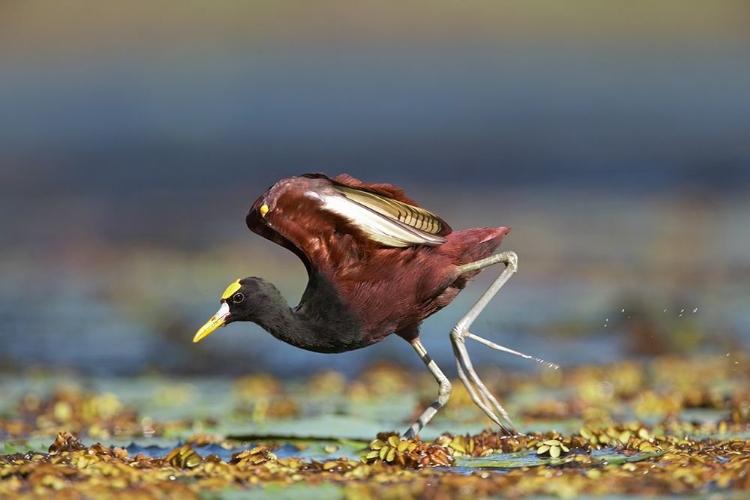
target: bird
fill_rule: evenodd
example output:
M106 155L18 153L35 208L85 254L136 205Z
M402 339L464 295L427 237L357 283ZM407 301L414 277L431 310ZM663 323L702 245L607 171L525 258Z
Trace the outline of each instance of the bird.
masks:
M292 308L274 285L260 277L249 277L232 282L221 295L219 310L195 334L193 341L197 343L219 328L234 322L247 321L255 323L281 341L304 350L322 353L342 353L373 345L394 333L409 342L438 383L438 395L401 436L406 439L414 438L448 401L452 390L451 382L428 353L420 339L420 325L423 320L450 304L480 270L496 264L504 264L503 270L477 302L455 325L450 333L459 378L466 387L474 403L509 436L518 432L508 413L476 373L466 348L466 340L471 339L491 348L538 361L544 361L497 344L470 332L472 323L519 267L515 251L496 252L510 227L473 228L455 231L439 216L421 207L399 187L384 183L365 183L345 173L331 178L318 172L280 179L253 203L246 217L246 225L253 232L293 252L304 263L308 276L308 283L297 306Z

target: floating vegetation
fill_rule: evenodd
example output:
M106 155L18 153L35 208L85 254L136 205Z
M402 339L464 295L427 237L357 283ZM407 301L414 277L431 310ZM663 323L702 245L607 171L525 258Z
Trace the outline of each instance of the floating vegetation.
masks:
M379 461L398 465L402 467L415 469L434 466L450 466L454 461L448 449L441 445L424 443L419 440L402 440L395 433L388 436L383 435L372 441L369 445L370 451L361 459L365 463L373 463Z
M172 466L182 469L194 468L201 464L204 458L192 449L194 448L187 444L181 447L176 448L169 453L165 458Z
M536 452L539 455L547 455L552 458L558 458L564 453L570 452L570 448L557 439L549 439L551 440L546 440L538 444Z
M199 491L220 491L229 486L241 487L304 484L314 486L329 483L339 484L344 491L376 493L381 483L402 484L411 495L424 494L437 479L453 494L466 489L515 495L550 494L565 496L585 493L656 494L676 494L727 489L750 490L750 444L744 439L680 440L672 435L666 440L672 443L659 453L642 453L639 439L631 435L628 446L612 448L601 454L593 453L585 447L569 448L564 442L586 443L582 436L566 436L559 439L544 439L543 435L532 436L528 444L535 447L534 455L547 457L547 461L513 464L514 458L495 455L494 460L464 461L454 470L450 444L455 438L441 437L440 441L449 443L448 447L435 443L401 440L395 435L373 441L360 462L344 457L320 461L298 458L279 459L267 446L258 446L236 454L227 463L214 456L201 457L190 445L177 446L162 458L150 458L140 454L130 457L125 449L97 444L87 446L70 434L60 433L47 452L17 453L0 457L0 495L48 495L73 485L81 495L88 496L117 492L154 496L161 494L193 494ZM481 442L486 435L464 437L460 443ZM487 472L499 465L505 472L501 474Z
M393 432L373 433L357 441L337 436L344 428L325 428L326 438L311 438L315 411L328 412L326 386L330 382L340 413L354 407L348 423L381 406L401 411L385 428L409 422L413 409L400 400L392 407L392 394L377 387L379 377L387 373L389 386L408 392L408 372L392 365L380 365L353 381L328 371L301 384L288 384L262 374L227 384L226 407L212 407L216 419L199 418L190 412L209 393L171 381L153 389L154 405L145 404L148 398L122 396L135 391L94 390L68 385L18 392L0 417L0 497L33 498L66 495L71 498L125 495L146 498L170 497L189 498L208 491L218 498L235 489L263 488L271 496L280 490L319 489L322 497L375 498L387 494L400 498L436 496L453 497L616 495L678 495L750 490L750 398L746 382L750 373L744 358L737 354L732 360L659 358L649 363L626 362L604 367L577 367L550 375L514 375L505 391L511 412L522 416L521 427L539 429L512 437L490 428L481 432L458 432L406 440ZM452 430L474 425L474 414L461 421L463 398L456 398L456 411L438 417L434 425ZM261 434L257 429L285 422L295 435ZM254 426L253 436L231 438L248 421ZM165 398L164 393L179 385L181 397ZM418 388L431 394L432 383ZM417 408L421 394L410 401Z

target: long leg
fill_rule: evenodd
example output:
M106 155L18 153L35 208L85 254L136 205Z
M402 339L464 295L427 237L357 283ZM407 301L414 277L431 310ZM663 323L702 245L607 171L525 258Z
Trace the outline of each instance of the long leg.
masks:
M499 263L505 263L505 269L469 311L455 326L451 332L451 338L457 363L459 377L466 387L475 404L483 410L491 420L497 424L508 433L517 433L516 428L506 411L481 380L474 369L465 345L465 339L470 338L496 350L500 350L541 362L541 360L504 347L469 332L468 330L478 316L502 287L518 269L518 256L513 252L505 252L459 267L459 272L463 273L477 270ZM501 418L506 422L507 426L502 423ZM557 365L549 364L554 367Z
M431 359L418 337L410 342L412 346L438 382L439 386L438 396L431 404L410 427L402 436L406 439L410 439L416 436L421 430L447 402L451 393L452 387L450 382L437 365L435 361Z

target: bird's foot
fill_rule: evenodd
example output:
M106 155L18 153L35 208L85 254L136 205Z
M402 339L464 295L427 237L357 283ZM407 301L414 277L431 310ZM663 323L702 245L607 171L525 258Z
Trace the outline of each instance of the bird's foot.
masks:
M494 422L509 435L521 435L507 412L479 377L474 368L465 345L465 338L490 342L467 331L463 331L457 326L451 333L451 338L457 363L458 373L460 379L467 389L474 403Z

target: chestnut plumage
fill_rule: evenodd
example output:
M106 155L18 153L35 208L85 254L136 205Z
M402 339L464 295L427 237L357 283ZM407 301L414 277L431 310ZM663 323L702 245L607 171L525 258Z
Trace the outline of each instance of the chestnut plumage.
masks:
M291 309L273 284L255 276L233 282L222 295L220 311L194 336L196 343L221 326L238 321L253 321L282 341L305 350L327 353L345 352L377 343L393 332L410 342L440 384L438 398L404 434L413 437L448 400L451 388L449 381L427 353L419 339L419 326L424 319L451 303L472 278L485 267L497 263L506 264L502 274L473 308L453 329L451 334L459 375L476 403L496 423L506 430L515 428L507 414L474 371L464 345L465 339L471 338L491 347L527 357L469 333L468 328L487 303L517 269L517 256L512 252L494 253L509 230L505 227L467 229L454 232L442 218L420 207L399 188L388 184L367 184L347 175L329 178L322 174L307 174L278 181L254 202L246 218L247 227L252 231L294 252L303 261L308 273L308 284L298 305Z

